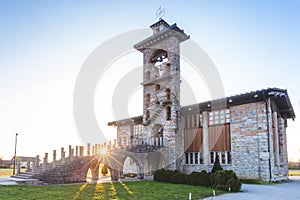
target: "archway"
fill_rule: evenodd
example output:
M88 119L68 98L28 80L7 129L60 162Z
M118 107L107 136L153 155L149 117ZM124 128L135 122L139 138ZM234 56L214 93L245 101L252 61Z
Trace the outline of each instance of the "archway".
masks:
M155 125L154 125L152 129L153 133L153 141L154 139L153 144L155 146L162 146L164 145L163 136L163 129L164 129L162 125L161 124L157 124Z
M139 171L139 166L138 162L134 159L128 156L127 156L124 162L123 167L123 174L125 177L129 177L132 178L137 177L138 174L140 170Z

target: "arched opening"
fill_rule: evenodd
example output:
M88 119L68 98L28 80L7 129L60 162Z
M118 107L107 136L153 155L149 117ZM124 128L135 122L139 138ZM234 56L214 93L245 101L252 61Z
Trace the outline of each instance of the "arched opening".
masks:
M92 180L92 170L89 168L87 172L86 181L87 182L91 182Z
M160 84L156 84L155 87L155 91L159 91L160 89Z
M154 152L149 153L147 157L148 167L146 170L146 174L149 175L153 175L155 171L160 169L165 168L166 164L164 156L159 152L158 151L154 151Z
M160 63L168 61L168 55L166 51L161 49L158 49L158 50L154 52L153 56L151 56L151 58L150 62L153 63Z
M147 94L146 97L146 106L149 107L150 105L150 97L151 99L150 94Z
M170 63L167 63L165 67L165 74L168 75L170 74Z
M153 145L156 146L162 146L164 145L163 134L163 126L161 124L157 124L153 127L152 132L153 130Z
M147 110L146 113L146 121L149 121L150 119L150 111Z
M123 165L123 176L125 177L132 178L136 178L139 172L139 168L138 164L136 160L130 157L126 157L126 158Z
M111 177L111 175L109 167L101 163L99 168L99 172L101 180L107 180L105 179L109 180Z
M154 64L153 73L155 77L157 77L162 76L163 72L164 68L163 70L163 66L162 64L166 62L168 62L168 56L167 52L161 49L160 49L156 51L155 51L153 55L150 60L150 62Z
M165 91L166 93L166 99L169 100L170 100L171 96L171 91L168 87Z
M168 106L166 108L166 120L171 120L171 108L172 107Z

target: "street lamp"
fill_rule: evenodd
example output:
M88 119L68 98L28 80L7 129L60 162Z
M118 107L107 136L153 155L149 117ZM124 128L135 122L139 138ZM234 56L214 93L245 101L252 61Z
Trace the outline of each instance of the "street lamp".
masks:
M14 164L13 171L13 175L15 175L16 161L16 157L17 143L17 139L18 133L16 133L15 138L15 144L14 157Z

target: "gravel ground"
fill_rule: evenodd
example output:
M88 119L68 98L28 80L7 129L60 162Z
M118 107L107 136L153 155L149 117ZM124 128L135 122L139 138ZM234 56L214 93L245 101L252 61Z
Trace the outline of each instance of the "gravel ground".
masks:
M255 185L243 184L242 187L242 192L222 195L208 198L205 199L207 200L220 200L218 199L227 200L237 199L240 200L274 200L280 200L284 199L289 200L300 200L300 176L296 176L298 177L290 177L290 181L285 183L270 185Z

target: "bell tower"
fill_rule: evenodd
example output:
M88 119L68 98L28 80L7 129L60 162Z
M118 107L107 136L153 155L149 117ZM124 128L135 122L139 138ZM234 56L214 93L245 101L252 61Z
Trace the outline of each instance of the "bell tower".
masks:
M167 168L176 169L176 134L180 124L180 43L190 38L185 34L183 30L179 29L176 24L170 25L163 19L158 19L160 20L149 27L153 30L153 35L138 43L133 47L143 53L143 119L145 143L153 146L161 152L165 157Z

